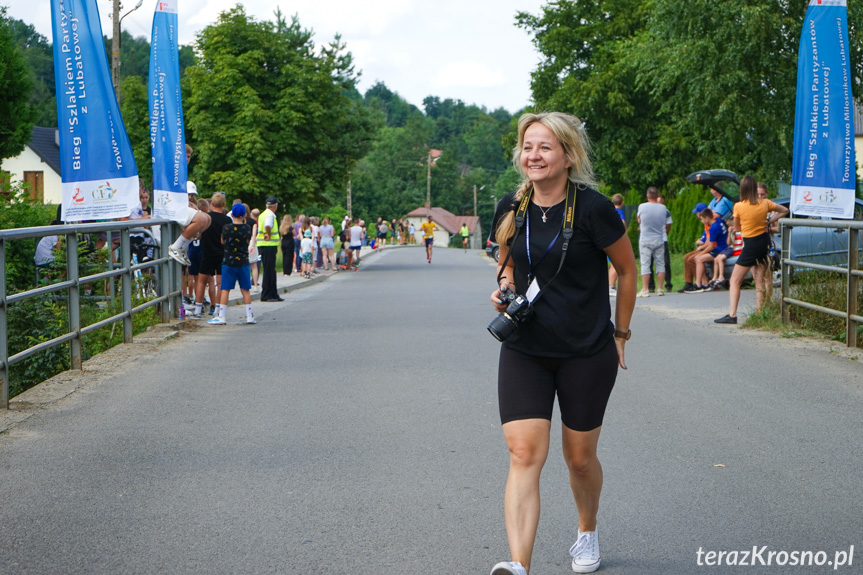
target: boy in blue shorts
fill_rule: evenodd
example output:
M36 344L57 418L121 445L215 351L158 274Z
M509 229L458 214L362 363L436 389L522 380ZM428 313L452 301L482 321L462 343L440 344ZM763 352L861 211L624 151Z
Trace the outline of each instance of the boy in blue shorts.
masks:
M251 228L243 222L246 212L245 207L241 204L235 204L232 209L232 223L224 225L221 235L221 240L224 247L224 253L222 266L221 285L219 295L220 302L217 306L216 316L207 323L213 325L226 325L226 312L230 292L238 282L246 309L246 324L256 324L252 310L250 290L251 286L251 278L249 256L249 245L251 238Z

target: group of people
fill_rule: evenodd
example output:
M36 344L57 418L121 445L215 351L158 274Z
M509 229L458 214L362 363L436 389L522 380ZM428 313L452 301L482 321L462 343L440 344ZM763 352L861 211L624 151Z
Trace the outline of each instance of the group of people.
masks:
M695 242L695 249L684 255L684 285L677 293L693 294L724 289L729 289L729 312L715 323L736 324L740 290L743 282L751 269L756 287L756 311L768 299L772 284L769 253L772 233L776 231L775 222L788 213L788 209L769 200L766 184L757 181L750 175L741 180L740 201L735 204L717 189L710 188L714 197L709 204L698 203L692 211L703 223L703 233ZM665 281L666 289L670 291L670 259L668 253L667 235L672 223L672 218L656 188L652 187L647 190L647 202L639 205L637 215L639 226L639 248L641 264L642 288L637 295L640 299L651 295L652 265L656 264L657 289L655 295L662 296L666 291L661 286ZM737 256L731 278L725 278L726 261L733 256ZM609 270L609 291L614 296L615 272L612 265ZM622 204L622 198L618 195L613 198ZM708 266L712 267L712 273L708 274ZM617 210L623 218L622 209Z

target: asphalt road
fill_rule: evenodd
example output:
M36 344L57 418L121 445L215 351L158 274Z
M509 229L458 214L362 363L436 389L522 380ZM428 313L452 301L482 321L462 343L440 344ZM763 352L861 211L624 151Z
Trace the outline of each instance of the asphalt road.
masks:
M0 435L0 572L30 574L347 574L487 574L492 564L508 557L501 504L508 460L496 409L497 344L484 328L495 314L487 299L494 286L493 269L479 254L438 248L430 266L419 249L393 249L365 261L359 273L340 273L323 283L288 295L285 303L255 304L258 326L239 325L241 308L231 308L228 327L206 327L161 346L158 355L137 358L106 382L83 389ZM836 568L839 573L863 573L863 486L860 463L863 374L860 363L825 347L711 323L726 312L727 294L671 295L638 301L626 363L610 402L599 447L606 478L599 521L604 574L834 573L832 562L855 545L852 565ZM560 452L559 417L555 415L552 449L542 480L543 509L532 574L570 573L568 552L578 522ZM832 565L797 567L772 565L751 567L698 567L697 551L751 551L754 545L768 552L823 551Z

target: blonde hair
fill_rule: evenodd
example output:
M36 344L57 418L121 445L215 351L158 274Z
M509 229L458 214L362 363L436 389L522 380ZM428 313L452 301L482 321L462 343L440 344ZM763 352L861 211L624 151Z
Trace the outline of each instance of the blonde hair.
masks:
M284 215L281 223L279 227L279 232L280 236L286 236L290 231L292 234L293 221L292 216L289 214Z
M590 158L591 146L582 121L575 116L558 112L550 112L540 114L526 113L519 118L517 131L518 135L517 144L513 150L513 165L524 179L513 197L513 203L517 205L532 186L521 165L521 158L524 145L524 136L527 129L535 123L540 123L551 131L559 142L570 165L568 175L569 182L595 188L595 181L592 164ZM515 210L509 210L501 219L497 227L495 235L498 243L504 245L511 239L515 232Z

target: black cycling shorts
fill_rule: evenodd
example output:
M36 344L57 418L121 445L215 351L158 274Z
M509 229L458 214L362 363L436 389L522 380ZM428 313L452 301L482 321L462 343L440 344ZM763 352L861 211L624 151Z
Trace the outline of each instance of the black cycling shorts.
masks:
M534 356L513 350L502 344L499 363L498 389L501 424L516 420L541 418L551 420L555 395L557 396L563 424L574 431L590 431L602 425L604 414L618 371L618 357L614 340L610 339L608 344L592 357L560 358Z
M212 276L221 275L222 256L203 256L199 266L199 274L203 275Z

